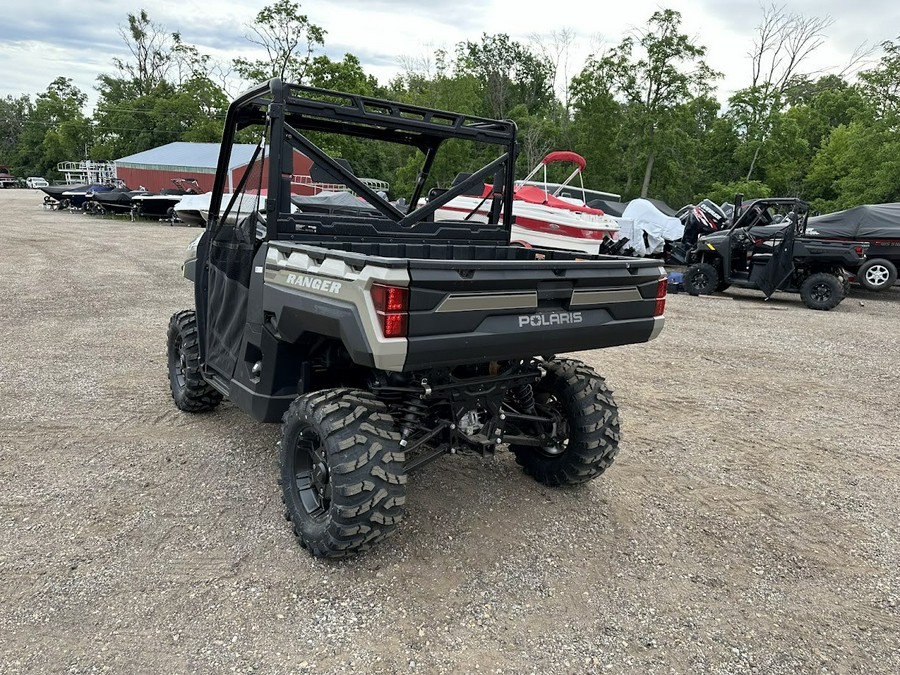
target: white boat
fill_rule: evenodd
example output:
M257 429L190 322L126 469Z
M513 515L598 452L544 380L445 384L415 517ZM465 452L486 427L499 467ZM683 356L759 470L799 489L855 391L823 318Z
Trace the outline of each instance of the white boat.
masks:
M189 225L194 225L205 226L209 208L210 197L210 193L205 193L201 194L185 195L181 199L174 207L176 217L181 221Z
M132 214L141 217L168 219L173 220L177 215L176 208L185 196L192 196L200 193L201 189L196 179L192 178L172 178L175 188L164 189L158 193L151 193L139 194L132 197L132 203L134 207Z
M312 181L309 175L294 175L292 179L292 191L295 202L292 208L298 208L302 205L309 210L335 212L356 212L369 209L364 201L359 200L350 193L348 188L341 184ZM175 214L181 221L191 225L205 226L209 216L210 193L184 195L174 207ZM235 222L234 218L242 218L257 210L265 210L266 201L265 196L267 190L263 189L260 198L253 192L242 192L240 199L236 200L228 217L228 222ZM389 183L376 179L362 178L361 180L373 190L385 192L389 189ZM234 193L223 193L220 209L220 217L225 215L225 211L234 196Z
M209 216L211 193L184 195L174 207L175 215L183 222L189 225L195 225L206 226ZM226 210L231 204L231 211L229 211L227 221L232 223L258 210L265 210L266 198L249 193L242 193L236 201L232 204L234 193L223 193L220 208L220 217L225 215Z
M134 214L140 217L165 219L172 217L175 208L183 197L183 194L150 194L140 194L132 197L132 203L134 207Z
M514 196L511 242L525 245L583 251L597 254L605 238L618 239L619 223L601 210L587 206L582 177L586 164L584 158L573 152L560 151L548 154L522 181L517 181ZM480 194L458 196L436 211L436 219L463 220L487 223L493 186L486 185ZM554 184L547 182L547 165L560 162L574 164L575 168L562 184ZM543 181L532 181L533 177L543 169ZM569 185L577 175L581 189ZM559 196L565 191L570 195L581 193L580 198Z

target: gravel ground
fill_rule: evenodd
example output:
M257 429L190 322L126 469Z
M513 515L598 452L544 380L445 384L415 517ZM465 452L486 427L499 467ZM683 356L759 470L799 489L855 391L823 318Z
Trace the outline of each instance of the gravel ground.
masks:
M191 287L178 276L183 250L198 230L45 211L38 192L0 191L0 401L0 514L0 673L183 672L806 673L900 673L900 543L897 394L899 287L881 296L857 291L834 312L809 312L794 295L766 301L748 291L708 298L670 297L664 334L652 344L581 353L616 389L624 428L619 458L605 477L579 489L550 490L524 477L506 452L492 460L449 456L411 476L407 518L397 535L357 559L334 563L316 561L298 547L282 514L275 462L276 426L259 424L227 404L208 416L180 414L170 400L166 378L165 331L170 313L191 305Z

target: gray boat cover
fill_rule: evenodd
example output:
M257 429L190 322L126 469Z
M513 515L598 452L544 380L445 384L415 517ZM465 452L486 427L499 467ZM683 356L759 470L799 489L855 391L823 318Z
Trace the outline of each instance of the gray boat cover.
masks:
M600 209L606 214L615 217L621 217L627 205L621 202L610 200L596 199L587 202L587 206Z
M352 210L360 213L367 212L378 212L371 205L348 192L323 192L317 195L307 196L294 195L291 201L302 211L306 206L318 211L327 210Z
M677 211L661 200L652 198L643 198L648 201L659 211L665 215L672 217L676 216Z
M864 205L842 211L809 218L806 233L810 236L845 238L856 240L881 239L900 239L900 202L874 205Z

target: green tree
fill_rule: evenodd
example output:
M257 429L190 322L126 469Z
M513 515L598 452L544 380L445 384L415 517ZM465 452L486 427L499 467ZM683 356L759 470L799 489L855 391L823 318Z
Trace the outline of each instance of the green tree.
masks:
M33 111L33 107L29 95L23 95L16 97L8 95L0 100L0 164L13 166L16 171L20 161L19 146L22 135Z
M699 140L698 159L695 171L696 194L701 198L717 183L728 183L744 178L743 166L738 163L736 157L741 141L731 120L726 116L717 116Z
M824 30L832 23L829 18L809 17L799 13L789 14L774 4L764 9L761 22L757 27L751 52L751 81L749 86L736 92L729 100L729 114L743 141L740 147L740 161L747 167L746 181L752 178L761 157L767 152L781 151L777 142L772 142L771 136L779 115L785 108L788 90L806 77L800 70L811 54L824 43Z
M630 146L626 153L634 160L642 156L644 168L640 196L648 196L657 156L666 148L665 141L671 134L666 133L679 115L679 108L698 96L707 94L711 89L711 83L719 75L707 66L703 58L706 53L705 47L694 44L688 36L680 32L681 16L679 12L667 9L654 12L644 29L634 36L629 36L600 59L589 59L586 70L597 70L596 78L610 81L624 105L625 122ZM632 176L630 171L625 191L630 192Z
M376 78L366 74L359 59L351 54L345 54L343 60L335 61L324 55L315 56L309 65L308 74L309 83L313 86L339 91L370 96L374 95L378 87Z
M70 78L58 77L48 86L46 91L36 97L34 107L19 136L18 167L22 172L34 175L53 175L56 165L63 161L74 161L84 158L93 136L90 122L83 112L87 96L73 84Z
M745 199L763 198L772 196L772 190L765 184L759 181L742 179L729 182L715 182L704 192L696 196L696 201L707 198L718 204L726 202L730 203L734 201L736 195L740 193Z
M587 161L586 180L595 188L607 190L621 190L626 180L624 143L621 138L624 121L624 106L617 101L613 92L612 75L593 57L581 72L573 78L570 87L574 117L572 123L573 149L581 154Z
M166 33L163 27L150 21L144 10L137 15L129 15L129 31L122 31L122 36L132 56L130 60L114 59L120 75L99 75L97 88L100 96L94 115L96 138L90 156L99 159L115 159L175 141L215 142L221 138L222 122L229 101L221 87L212 80L212 75L220 65L193 45L184 42L179 33Z
M553 73L549 65L526 46L513 40L506 34L489 35L483 34L480 42L467 41L456 46L456 74L472 76L482 83L484 100L484 115L495 118L505 118L516 105L524 105L530 114L545 110L554 98L552 89Z
M484 115L484 108L482 91L483 83L475 74L454 72L454 64L450 62L446 51L439 49L434 52L434 61L407 62L404 73L394 78L389 84L384 95L409 103L440 109L475 115Z
M826 75L814 80L804 78L786 92L788 108L786 114L795 118L800 128L800 132L813 151L818 150L834 128L859 120L873 120L876 113L871 98L864 93L859 86L851 85L837 75Z
M436 50L432 60L406 61L405 72L393 79L382 93L386 97L417 105L475 115L485 115L484 82L471 73L460 70L444 50ZM443 145L426 183L426 189L433 187L449 187L458 172L471 171L479 168L496 157L496 148L451 141ZM399 196L411 194L424 158L423 154L410 148L394 147L383 156L383 174L391 183L393 193Z
M863 92L871 101L878 115L883 118L896 120L900 115L900 44L888 40L881 45L884 51L878 66L860 73L859 78L862 83ZM900 36L896 39L900 43Z
M233 60L234 70L246 80L256 83L275 77L298 83L306 83L313 63L313 54L317 47L324 46L325 30L309 21L308 16L300 12L301 4L290 0L279 0L259 11L245 36L247 40L265 51L265 58L251 60L243 57Z
M673 109L667 124L660 126L658 133L659 148L654 169L654 195L677 207L689 202L702 184L706 182L709 175L720 177L722 169L715 160L717 153L712 155L712 161L702 154L707 147L706 138L715 131L719 105L715 97L703 95L693 98Z
M814 159L807 178L807 183L813 204L822 211L833 211L869 203L880 203L900 201L900 138L895 130L882 124L868 125L859 121L835 129Z
M884 55L876 66L859 74L860 91L847 87L822 103L821 109L831 113L829 120L843 122L830 132L812 161L805 184L812 202L821 210L843 209L862 204L900 201L900 84L900 47L891 41L883 45Z
M148 95L165 79L172 65L174 41L173 36L165 32L160 25L150 20L146 10L142 9L136 14L127 14L127 27L121 26L119 32L132 57L124 60L114 56L113 62L122 74L123 78L131 81L138 95Z

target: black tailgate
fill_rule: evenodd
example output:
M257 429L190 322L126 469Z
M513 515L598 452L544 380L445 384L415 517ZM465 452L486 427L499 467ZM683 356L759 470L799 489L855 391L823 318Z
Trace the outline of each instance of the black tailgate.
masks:
M643 342L655 337L662 325L662 318L654 317L660 278L665 272L656 261L619 258L605 260L469 262L410 260L409 346L405 370L520 358Z

